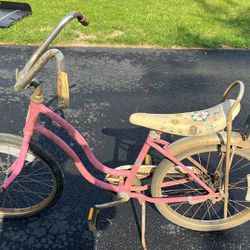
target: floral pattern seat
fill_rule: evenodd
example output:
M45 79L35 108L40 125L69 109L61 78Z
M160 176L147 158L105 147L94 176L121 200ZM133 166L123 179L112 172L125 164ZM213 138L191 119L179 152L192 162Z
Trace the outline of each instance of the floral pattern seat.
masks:
M234 102L233 98L211 108L203 110L183 113L171 114L157 114L137 113L130 115L130 122L133 124L145 127L154 130L167 133L184 136L200 136L210 134L224 129L226 126L227 115ZM240 110L240 104L233 110L233 119L236 117Z

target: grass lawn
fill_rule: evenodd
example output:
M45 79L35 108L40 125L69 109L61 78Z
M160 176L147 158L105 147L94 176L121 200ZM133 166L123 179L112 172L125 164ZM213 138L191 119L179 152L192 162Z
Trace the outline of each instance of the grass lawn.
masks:
M125 1L113 0L69 0L65 1L53 0L44 0L40 1L36 0L23 0L31 5L33 10L33 14L14 24L11 28L5 29L0 29L0 42L5 42L17 44L29 44L38 43L44 39L53 28L61 19L65 15L73 10L78 10L86 14L90 20L90 25L87 27L82 27L76 20L70 23L56 40L54 44L63 44L74 43L87 44L91 43L98 44L135 45L165 47L199 47L212 48L227 47L250 48L250 0L138 0L129 0Z

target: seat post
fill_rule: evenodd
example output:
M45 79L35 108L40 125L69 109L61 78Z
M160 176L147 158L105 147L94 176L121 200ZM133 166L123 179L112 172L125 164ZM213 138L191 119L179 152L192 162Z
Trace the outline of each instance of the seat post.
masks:
M148 137L149 137L149 138L154 140L155 139L160 139L162 132L158 132L154 130L150 130Z

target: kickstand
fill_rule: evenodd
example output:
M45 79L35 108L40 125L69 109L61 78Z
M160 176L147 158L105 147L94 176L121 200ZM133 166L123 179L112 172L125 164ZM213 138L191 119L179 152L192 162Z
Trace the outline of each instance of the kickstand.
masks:
M146 203L145 201L141 201L142 210L140 211L142 211L141 214L141 240L142 246L144 250L148 250L147 249L145 238L145 234L146 222Z

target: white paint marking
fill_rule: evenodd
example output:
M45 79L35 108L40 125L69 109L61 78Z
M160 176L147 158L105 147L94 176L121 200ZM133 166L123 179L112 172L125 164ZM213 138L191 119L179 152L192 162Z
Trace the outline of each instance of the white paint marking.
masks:
M20 10L16 10L12 12L1 18L0 21L4 20L4 19L13 14L19 11Z

